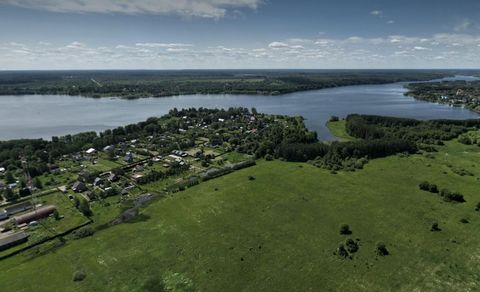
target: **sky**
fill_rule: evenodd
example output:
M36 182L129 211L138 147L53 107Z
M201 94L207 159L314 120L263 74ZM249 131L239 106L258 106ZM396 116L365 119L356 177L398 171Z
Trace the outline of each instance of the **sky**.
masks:
M109 0L0 0L0 70L104 69L357 69L406 68L480 68L480 0L328 0Z

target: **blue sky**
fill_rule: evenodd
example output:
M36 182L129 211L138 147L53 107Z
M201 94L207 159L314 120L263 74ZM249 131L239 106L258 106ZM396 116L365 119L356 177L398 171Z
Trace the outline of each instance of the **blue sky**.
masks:
M443 0L404 0L400 1L382 0L293 1L279 0L45 0L0 0L0 69L193 69L224 68L475 68L480 66L480 1L472 0L447 1Z

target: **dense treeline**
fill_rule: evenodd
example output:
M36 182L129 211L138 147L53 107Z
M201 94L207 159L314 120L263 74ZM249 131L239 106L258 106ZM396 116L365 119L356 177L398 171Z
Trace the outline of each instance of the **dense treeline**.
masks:
M457 137L461 134L466 132L470 128L480 126L480 120L439 120L421 121L410 119L364 115L358 115L354 114L347 117L346 128L348 134L354 137L362 139L376 139L393 138L429 144L441 144L441 141L450 140Z
M253 94L272 95L300 91L361 84L380 84L415 80L424 81L447 76L456 73L447 71L393 70L351 70L347 71L337 70L330 71L312 70L297 71L293 70L221 70L217 71L68 71L46 72L0 72L0 95L54 94L87 96L92 97L116 96L128 98L157 97L185 94Z
M434 151L434 145L442 145L444 141L458 137L472 128L480 127L480 120L439 120L423 121L403 118L353 114L346 117L346 133L360 140L347 142L319 143L311 143L281 144L276 155L290 161L304 162L311 161L315 165L334 170L343 169L361 169L368 159L390 156L399 153L414 153L419 149Z

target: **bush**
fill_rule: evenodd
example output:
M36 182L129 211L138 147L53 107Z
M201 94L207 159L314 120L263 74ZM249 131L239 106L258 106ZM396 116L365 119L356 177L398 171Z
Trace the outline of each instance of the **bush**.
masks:
M348 224L342 224L340 227L340 234L343 235L348 235L352 234L352 231L350 229Z
M77 282L82 281L86 278L86 274L84 272L80 271L76 271L73 276L73 281Z
M247 178L251 181L254 181L255 179L255 177L254 176L250 176Z
M336 253L339 257L346 258L348 255L348 253L346 249L345 248L344 244L340 244L337 249L336 252Z
M265 160L268 161L272 161L274 158L271 154L267 154L265 157Z
M459 221L464 224L468 224L469 222L469 220L465 218L463 218Z
M476 205L475 210L476 211L480 211L480 203L479 201Z
M339 117L337 116L331 116L329 121L331 122L335 122L339 121Z
M358 251L359 247L357 243L352 239L347 239L345 243L346 249L347 249L349 253L354 253Z
M385 244L381 242L380 242L376 244L376 251L377 255L382 256L386 256L390 254L388 250L387 249Z
M448 202L456 202L461 203L466 202L463 195L457 192L452 192L447 189L442 189L441 193L440 191L440 196L443 197L444 200Z
M438 189L437 185L429 183L430 182L425 181L419 184L419 188L424 191L427 191L433 193L438 193Z
M437 222L434 222L431 227L431 230L432 232L441 231Z
M73 235L74 239L79 239L91 236L95 233L94 229L88 226L79 229L73 232Z

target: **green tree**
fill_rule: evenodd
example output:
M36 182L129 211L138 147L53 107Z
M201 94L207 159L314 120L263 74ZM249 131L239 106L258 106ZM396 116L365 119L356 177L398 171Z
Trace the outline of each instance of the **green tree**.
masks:
M19 195L17 193L13 192L13 190L9 188L8 187L5 191L4 196L6 200L12 202L12 201L16 201L19 197Z
M12 173L10 172L6 172L5 175L5 179L6 183L11 184L15 183L16 181Z
M38 189L43 189L43 185L41 181L38 177L35 177L33 180L33 186L37 188Z

